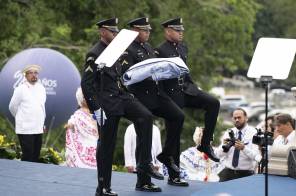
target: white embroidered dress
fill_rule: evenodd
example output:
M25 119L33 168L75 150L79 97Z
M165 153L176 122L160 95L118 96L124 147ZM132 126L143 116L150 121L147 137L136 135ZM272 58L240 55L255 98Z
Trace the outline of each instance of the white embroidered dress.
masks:
M66 165L70 167L74 167L87 168L96 169L96 151L98 136L97 126L96 121L92 118L91 114L87 113L81 109L79 109L74 113L68 121L68 124L73 125L73 128L68 128L66 131L66 150L65 154L66 160Z
M219 181L218 173L223 169L222 165L213 161L209 159L207 155L199 151L198 151L196 147L191 147L181 153L180 158L180 168L181 172L180 174L181 178L183 178L189 180L195 180L202 181L215 182Z

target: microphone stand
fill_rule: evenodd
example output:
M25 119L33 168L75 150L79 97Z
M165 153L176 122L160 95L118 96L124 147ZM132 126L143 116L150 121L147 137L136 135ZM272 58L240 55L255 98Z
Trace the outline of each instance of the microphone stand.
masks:
M269 83L273 82L272 81L272 76L261 76L260 81L265 89L265 124L264 141L264 146L262 146L263 158L262 162L262 166L261 171L263 171L263 167L265 166L265 196L268 196L268 135L267 131L268 125L267 119L268 115L268 91Z

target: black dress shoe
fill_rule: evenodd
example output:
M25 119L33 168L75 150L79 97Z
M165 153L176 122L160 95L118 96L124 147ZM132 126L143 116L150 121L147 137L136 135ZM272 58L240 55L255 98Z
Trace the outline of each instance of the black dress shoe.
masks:
M169 185L178 186L186 187L189 186L188 182L178 177L176 178L170 178L169 176L168 181L168 183Z
M220 160L215 154L213 149L211 145L199 145L197 148L197 150L201 151L199 152L204 152L210 159L216 162L219 162Z
M137 167L137 171L145 174L151 177L159 180L163 180L164 178L164 176L158 172L158 171L154 169L153 165L151 164L152 163L148 164L144 166L139 166Z
M151 192L160 192L162 191L160 187L157 186L152 183L148 183L150 184L146 184L139 186L138 184L135 189L136 191Z
M158 155L157 158L160 162L164 164L167 168L175 172L175 173L179 173L180 172L179 168L174 162L173 157L169 156L167 156L161 153L161 154Z
M95 196L117 196L119 195L115 192L114 192L109 188L105 189L107 188L103 188L102 190L97 189Z

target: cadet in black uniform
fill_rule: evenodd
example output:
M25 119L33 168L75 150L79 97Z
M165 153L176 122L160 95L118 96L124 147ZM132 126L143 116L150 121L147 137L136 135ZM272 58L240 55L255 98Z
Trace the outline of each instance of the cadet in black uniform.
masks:
M164 91L182 108L185 107L201 109L205 109L205 126L201 143L202 144L198 146L198 150L205 153L214 161L218 162L219 158L215 155L210 143L213 139L213 135L219 111L220 105L219 101L216 98L205 92L195 85L191 78L189 74L184 75L186 76L175 79L163 80ZM156 55L161 58L175 57L179 56L186 64L188 51L186 45L182 42L183 38L183 33L184 29L183 25L182 18L174 18L176 19L171 19L162 23L163 28L164 26L165 37L166 41L161 44L156 50Z
M168 184L178 186L188 186L188 183L179 177L179 161L175 162L174 158L176 155L175 147L180 147L180 136L184 120L184 113L171 99L162 89L157 82L153 81L151 77L141 82L128 86L129 91L133 93L139 100L142 103L155 115L159 117L163 117L166 121L166 128L167 134L165 144L162 153L157 156L157 159L161 162L165 164L169 172ZM123 73L130 67L135 64L147 59L156 57L153 49L148 42L151 27L147 18L143 17L132 20L128 23L132 30L139 32L139 34L135 41L131 44L123 56L122 63ZM140 189L143 185L139 184L136 186ZM148 184L149 179L142 179Z
M81 83L82 89L88 105L90 109L95 115L97 119L99 128L100 143L98 144L96 158L97 158L98 184L96 196L107 195L117 195L115 192L111 191L111 180L113 153L114 151L119 120L122 116L130 120L134 123L137 136L137 144L136 151L138 155L137 169L141 175L150 176L159 179L163 179L163 176L156 171L153 170L151 154L152 134L152 116L151 112L131 95L122 88L119 78L120 78L121 66L117 61L112 67L105 67L101 70L98 70L95 60L103 51L118 33L117 22L117 18L111 18L113 19L104 20L97 23L101 38L87 54L85 68ZM146 185L142 190L145 191L161 191L161 189L151 183ZM100 122L101 109L102 109L107 118L101 127L101 120ZM103 83L102 94L101 92L101 76L103 79Z

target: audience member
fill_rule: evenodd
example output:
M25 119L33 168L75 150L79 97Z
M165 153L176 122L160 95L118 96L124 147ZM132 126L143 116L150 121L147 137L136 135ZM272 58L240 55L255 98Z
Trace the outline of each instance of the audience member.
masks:
M23 161L38 162L41 148L42 144L42 137L44 130L44 124L46 113L45 114L46 91L43 85L38 80L38 75L41 68L39 65L28 65L22 71L25 77L25 81L15 88L14 92L9 104L9 109L11 113L15 118L15 131L19 139L20 144L22 152L21 160Z
M134 172L135 174L136 170L136 158L135 154L136 148L136 138L137 136L135 131L134 124L130 124L127 128L125 133L124 140L124 148L125 166L130 173ZM161 137L160 131L158 127L154 125L153 124L152 141L152 147L151 151L152 159L152 163L155 169L157 169L161 174L162 172L162 164L156 158L156 156L162 152Z
M76 92L76 96L77 102L79 106L79 109L75 111L68 121L67 125L65 126L66 130L66 149L65 153L66 163L67 166L72 167L89 168L96 169L97 164L96 163L96 150L98 137L98 133L96 120L94 120L90 112L83 95L81 88L79 87Z
M275 139L279 134L277 130L275 129L274 122L274 117L280 113L276 113L278 114L272 115L267 117L267 129L268 131L273 133L273 139ZM264 131L266 129L265 124L265 120L263 120L263 121L259 123L256 127L257 128L259 128Z
M224 145L220 145L217 151L218 154L223 161L225 168L219 173L220 181L226 181L234 179L248 176L253 175L257 164L261 159L261 157L258 146L252 143L253 136L257 133L256 129L248 125L247 122L248 120L246 112L242 108L238 108L233 111L232 116L234 124L234 128L231 128L229 132L225 132L223 136ZM233 135L233 138L230 136ZM230 148L225 147L229 146Z
M288 114L279 114L274 117L274 119L275 131L279 134L274 141L272 148L275 147L285 145L295 145L296 147L296 139L294 127L294 119Z

